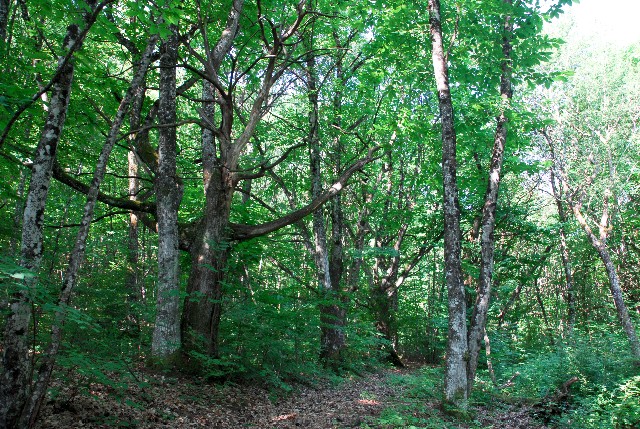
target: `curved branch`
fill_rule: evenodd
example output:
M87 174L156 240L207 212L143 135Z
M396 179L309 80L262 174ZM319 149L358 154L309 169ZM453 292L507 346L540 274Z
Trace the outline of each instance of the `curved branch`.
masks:
M294 223L302 219L317 210L345 187L350 177L356 172L360 170L367 164L379 158L373 155L382 147L378 145L370 149L366 156L358 160L345 170L335 183L329 188L319 195L310 203L302 208L273 221L258 225L253 225L231 224L232 235L232 239L242 241L261 236L277 230Z
M270 164L263 164L259 165L259 171L255 173L238 174L237 178L238 181L243 180L247 180L256 179L264 176L268 170L270 170L285 160L293 150L305 146L306 143L300 143L295 145L288 148L283 154L283 155Z
M141 202L112 196L99 192L97 200L110 206L138 212L142 212L151 214L155 216L156 210L155 203ZM60 182L83 194L88 194L90 186L76 179L66 172L62 168L57 160L55 160L53 166L53 177Z

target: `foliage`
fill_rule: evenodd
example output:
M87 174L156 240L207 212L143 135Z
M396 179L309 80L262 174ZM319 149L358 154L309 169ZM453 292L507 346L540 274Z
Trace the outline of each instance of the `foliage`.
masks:
M209 245L228 254L222 287L219 355L211 356L203 344L186 351L173 369L210 382L260 384L278 395L291 393L296 385L366 373L381 367L395 341L401 358L439 365L445 358L448 320L441 237L442 175L436 92L430 62L428 22L423 2L377 1L314 2L317 12L305 18L294 37L313 38L313 51L296 42L287 43L282 75L260 107L264 113L240 155L236 173L247 175L233 186L228 226L263 224L305 206L311 199L309 95L306 57L314 56L317 78L320 178L325 189L353 162L377 144L381 149L318 214L327 232L342 220L344 232L329 237L329 250L342 248L344 271L337 294L322 294L315 257L312 216L253 240L223 240ZM514 384L498 392L491 385L487 359L482 357L473 405L486 406L496 397L526 404L542 400L570 377L579 377L570 406L556 422L567 427L632 427L638 424L640 379L635 375L608 291L608 279L588 241L572 219L561 223L550 194L549 169L553 164L540 133L543 128L559 140L566 183L580 190L586 176L595 175L583 195L589 221L601 219L610 190L609 243L629 307L636 309L640 300L640 187L638 113L640 82L638 46L592 50L587 42L561 42L543 32L544 21L559 15L570 0L562 0L543 13L536 2L518 1L507 10L502 0L443 3L444 31L448 44L458 146L458 165L468 308L474 303L479 246L472 233L482 209L497 113L502 106L499 89L503 14L510 13L515 22L513 78L518 85L511 108L503 178L497 209L494 285L487 332L491 342L491 361L499 384L518 371ZM26 296L33 312L28 341L36 359L46 350L57 310L67 315L56 376L64 382L80 375L77 391L89 394L93 384L101 384L117 396L137 381L131 369L148 360L156 315L157 239L153 209L140 214L135 251L131 249L129 212L114 205L129 201L129 153L138 135L154 156L159 136L154 110L158 99L159 72L156 61L147 74L140 113L149 130L123 126L101 190L113 202L98 204L72 304L60 306L58 299L85 199L77 184L88 184L104 140L146 41L155 33L165 39L175 24L185 40L179 49L178 85L196 81L177 98L178 170L184 189L178 215L182 232L198 230L204 208L202 136L202 61L227 24L228 2L116 2L101 15L73 59L76 68L68 115L56 158L61 171L76 182L75 188L53 180L44 213L43 262L36 274L19 267L22 211L29 186L29 166L47 114L48 100L34 96L55 74L67 24L81 20L77 1L40 2L11 2L11 38L1 42L0 133L21 106L28 106L12 126L0 147L0 310L3 324L27 276L37 276L39 285ZM228 90L234 138L242 132L265 73L266 48L296 13L291 1L245 2L237 37L220 65L218 90ZM424 368L414 375L391 378L390 383L406 386L403 401L383 411L376 424L383 427L456 427L459 421L423 404L439 404L442 374L439 368ZM345 326L339 328L348 341L339 365L329 370L320 363L320 308L330 305L346 311ZM571 334L567 326L568 298L559 248L559 229L564 228L575 277L577 318ZM181 279L174 294L187 300L210 299L202 292L185 292L194 259L185 251L180 258ZM138 202L155 205L153 167L140 161ZM388 322L398 338L384 334L381 325ZM224 121L218 108L211 119L216 125ZM386 281L395 287L379 294ZM468 427L480 427L468 415ZM206 22L207 32L195 30Z

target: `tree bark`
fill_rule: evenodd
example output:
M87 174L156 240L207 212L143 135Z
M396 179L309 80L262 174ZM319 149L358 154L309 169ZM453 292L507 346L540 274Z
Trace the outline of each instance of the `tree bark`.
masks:
M6 39L7 35L7 27L9 15L9 0L0 0L0 42L4 43Z
M31 362L29 355L28 333L32 314L32 305L31 298L34 294L37 286L37 272L43 256L43 237L42 232L45 209L55 155L67 114L74 69L74 61L67 61L51 89L50 108L38 145L31 170L31 177L24 210L21 246L21 266L32 273L24 279L24 288L12 297L9 314L4 329L4 343L2 359L2 374L0 386L0 427L12 428L17 427L23 409L30 393ZM65 50L79 42L78 27L73 25L68 27L64 43Z
M179 250L178 211L182 195L182 184L177 175L176 156L177 141L175 124L177 119L176 104L176 66L178 55L179 38L176 26L171 27L172 34L161 44L158 121L160 125L169 125L160 128L158 148L158 169L155 180L155 188L157 204L158 236L158 276L156 298L156 317L152 340L152 356L165 364L173 358L181 346L179 303Z
M575 217L582 228L587 235L598 254L605 267L609 281L610 292L614 301L620 322L629 342L630 348L633 355L636 359L640 359L640 343L628 312L623 296L622 290L615 265L612 260L606 245L606 224L600 226L601 232L599 237L594 233L581 212L581 204L577 202L572 202L570 204Z
M494 262L494 252L495 244L494 235L499 187L501 179L501 172L507 135L507 127L508 119L505 111L509 108L509 103L512 97L511 74L511 38L513 30L513 24L510 16L506 15L504 20L502 46L503 59L501 66L501 76L500 93L503 105L497 122L488 181L482 213L481 230L481 261L476 300L472 315L468 341L469 355L467 373L467 392L470 393L473 387L478 363L479 354L485 330L490 296ZM507 6L511 6L511 0L503 0Z
M75 242L65 274L57 305L57 309L51 331L51 339L38 372L37 380L34 385L30 399L22 414L20 426L30 428L34 426L47 390L51 376L61 344L63 329L67 314L65 309L70 303L77 280L78 273L85 254L86 242L88 236L100 186L105 176L109 157L117 141L121 127L129 109L131 101L137 92L141 91L142 83L151 60L158 36L151 36L148 42L147 47L136 70L128 89L121 101L100 154L98 158Z
M127 296L128 312L125 329L132 335L137 336L140 331L139 316L135 308L135 304L140 302L141 297L139 259L140 250L139 241L139 224L138 213L132 211L129 215L129 219L127 245L127 271L125 281L125 285L127 292ZM128 193L130 201L138 201L138 194L140 190L140 181L138 177L139 171L139 164L134 150L130 149L128 153ZM139 117L138 100L135 100L132 107L131 122L131 129L137 129L139 125ZM138 97L141 105L142 97ZM132 148L136 145L132 144Z
M198 224L196 236L190 249L191 259L191 268L188 281L181 326L183 336L189 349L201 349L213 357L219 357L219 328L222 311L222 290L226 277L227 264L230 253L230 219L232 199L236 183L239 157L249 139L233 142L232 131L234 115L233 99L230 94L223 93L218 77L219 70L237 35L244 0L234 0L229 12L226 25L215 47L206 46L207 58L203 63L207 75L203 82L203 102L200 115L204 125L202 132L203 180L205 202L203 216ZM262 117L261 107L267 94L263 94L257 110L251 113L258 117L250 121L254 128L258 118ZM219 104L221 120L219 125L214 123L214 113L215 103ZM220 150L216 152L216 135Z
M448 72L442 40L442 32L439 0L429 0L428 4L433 65L437 87L442 127L442 167L443 171L445 276L448 294L449 322L444 394L446 401L463 408L467 407L467 352L468 348L467 337L465 292L462 280L461 253L460 212L458 198L456 152L456 136L454 126L453 109L449 83Z
M557 162L552 144L550 145L553 165L550 171L550 178L553 194L560 223L559 233L560 237L560 252L566 284L566 299L568 308L567 319L567 330L570 336L575 325L576 314L575 305L575 289L566 233L565 225L567 224L567 215L564 208L563 201L562 188L558 186L558 179L555 173L555 166ZM547 133L543 133L547 139L548 139Z

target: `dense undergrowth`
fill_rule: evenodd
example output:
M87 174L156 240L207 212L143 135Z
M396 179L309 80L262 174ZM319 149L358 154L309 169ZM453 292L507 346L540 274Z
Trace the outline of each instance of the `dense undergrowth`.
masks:
M631 429L640 426L640 378L637 365L628 353L624 338L600 331L585 332L575 331L571 339L545 345L535 353L517 354L507 340L496 335L492 357L498 383L506 382L516 372L520 373L508 386L500 389L494 388L485 365L481 369L467 411L443 409L441 398L443 375L441 365L420 365L416 370L395 372L388 376L386 384L403 389L401 396L385 406L377 417L361 424L361 428L469 428L510 427L508 418L498 421L496 416L520 413L513 419L531 418L532 427L577 428L591 429L602 428ZM355 342L344 367L330 370L323 368L312 356L299 354L279 342L270 341L254 332L251 338L261 338L248 349L240 350L224 359L212 359L194 352L190 358L197 360L199 372L190 371L182 382L217 385L260 386L268 392L272 401L283 401L295 396L300 386L336 386L354 377L375 377L376 372L388 366L369 344ZM97 335L92 339L102 338L103 344L92 342L92 350L100 352L89 355L82 352L87 346L78 347L78 343L68 343L59 365L57 386L72 386L76 395L91 395L96 385L106 386L114 400L127 401L127 391L132 386L143 389L149 383L140 375L140 371L155 378L180 374L185 377L184 371L175 368L164 371L141 369L143 356L127 357L125 353L115 356L115 339ZM559 387L574 376L579 380L570 387L568 397L556 402L554 395ZM98 325L87 322L79 332L104 333ZM121 347L131 346L131 338L120 337ZM54 388L51 393L54 400L59 392ZM362 392L362 399L375 399Z

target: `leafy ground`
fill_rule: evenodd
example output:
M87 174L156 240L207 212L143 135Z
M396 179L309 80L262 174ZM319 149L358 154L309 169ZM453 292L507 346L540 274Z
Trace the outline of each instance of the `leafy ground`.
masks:
M531 410L525 406L510 405L487 400L484 405L476 404L467 419L457 420L443 413L437 400L441 387L441 369L415 366L404 370L391 369L333 382L325 381L312 386L297 386L289 393L276 396L267 389L249 385L215 385L184 377L164 376L142 372L136 376L140 382L121 390L101 384L73 382L58 386L56 397L49 402L43 411L39 428L177 428L308 428L312 429L347 428L381 429L402 428L489 428L522 429L545 428L531 417Z

